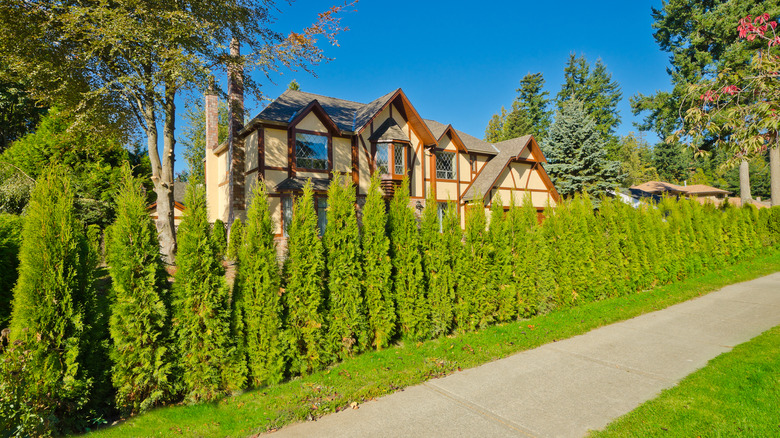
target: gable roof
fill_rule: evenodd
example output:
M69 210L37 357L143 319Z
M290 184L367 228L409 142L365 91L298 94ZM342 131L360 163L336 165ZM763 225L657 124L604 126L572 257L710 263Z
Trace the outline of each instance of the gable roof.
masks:
M491 155L497 155L499 151L491 144L451 127L451 125L446 125L434 120L424 119L424 121L435 137L436 137L439 141L449 128L454 131L469 152Z
M316 100L337 127L344 131L354 131L353 125L357 111L363 108L365 104L294 90L287 90L260 112L247 126L242 132L249 129L256 121L276 122L282 124L288 124L304 109Z
M403 131L395 120L391 117L383 122L374 132L369 138L370 141L383 142L399 141L410 142L409 138Z
M500 151L496 156L486 163L462 197L463 201L472 201L479 192L483 197L487 197L494 186L497 180L511 161L518 159L520 155L527 147L532 149L532 155L537 163L543 163L547 161L535 145L537 144L531 135L526 135L497 143L493 146ZM557 199L558 194L544 168L540 166L541 171L539 173L546 185L550 190L553 197Z

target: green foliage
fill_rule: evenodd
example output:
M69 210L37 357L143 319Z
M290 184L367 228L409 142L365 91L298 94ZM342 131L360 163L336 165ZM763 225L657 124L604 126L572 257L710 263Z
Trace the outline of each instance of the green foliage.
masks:
M608 141L615 131L620 123L620 117L617 107L622 97L619 84L612 79L601 59L597 60L592 70L584 55L577 57L571 53L568 63L564 70L564 82L561 90L556 97L559 111L563 112L568 101L575 100L582 102L586 114L594 120L596 130L603 141Z
M230 227L230 231L228 244L226 258L231 261L237 261L238 259L239 251L242 245L244 233L244 228L243 223L240 218L236 218Z
M295 201L293 218L288 235L288 254L284 270L285 289L284 297L287 310L286 335L289 346L290 371L294 374L307 374L322 367L329 361L325 338L325 287L324 283L325 261L323 246L318 236L317 217L314 208L314 199L311 179L304 187L302 196Z
M629 133L628 135L620 138L618 145L617 155L616 159L620 162L620 172L624 176L620 182L622 187L628 187L651 181L656 181L660 179L658 172L654 166L653 161L653 150L647 142L642 137L638 137L633 133ZM667 178L663 181L669 181Z
M512 248L511 243L512 235L500 196L496 196L492 202L489 226L488 239L491 255L489 282L493 283L491 287L494 291L492 298L496 321L505 322L514 319L517 315L517 307L518 303L516 285L513 281L512 268Z
M237 353L231 337L231 310L230 295L225 279L220 255L210 231L204 188L189 183L185 197L186 209L178 233L178 245L177 268L174 285L174 317L173 324L186 398L190 401L203 401L214 400L227 392L243 386L245 377L242 369L245 365Z
M393 285L400 332L403 337L413 340L422 340L430 337L430 305L426 298L422 260L420 249L420 238L415 215L409 205L409 179L405 177L401 184L396 190L390 205L389 226L393 272Z
M472 331L493 322L496 303L492 299L495 294L494 283L490 278L491 272L491 249L489 245L487 233L487 221L481 194L477 193L472 203L466 207L466 217L465 244L463 255L460 260L458 270L460 277L456 294L455 317L457 329L465 331Z
M360 244L360 235L355 207L356 201L355 187L337 172L331 181L328 191L327 225L323 238L326 256L326 266L328 274L328 323L327 342L332 352L336 357L345 358L363 350L368 344L367 336L366 305L364 301L362 288L363 270L360 260L361 251Z
M42 119L35 131L18 140L0 156L0 161L11 164L33 179L38 179L44 171L54 165L61 165L68 169L73 187L78 217L88 224L97 224L104 227L112 222L114 215L113 188L118 184L121 164L128 160L128 154L119 141L102 134L76 128L72 119L54 108ZM24 175L8 175L9 178L25 181ZM5 180L4 187L12 183Z
M602 135L597 131L595 123L591 117L586 114L583 104L575 99L562 105L562 109L557 113L555 121L550 130L548 140L545 144L545 153L548 163L545 167L561 196L567 197L577 193L587 192L593 196L600 196L616 186L620 180L619 163L608 159L606 146Z
M29 201L30 197L35 185L35 180L16 167L6 162L0 161L0 212L5 213L18 215L23 213ZM1 161L3 156L0 156Z
M18 82L0 81L0 152L6 149L16 140L22 137L34 129L41 117L46 114L47 109L37 104L27 91L23 83Z
M528 133L533 135L538 142L542 142L546 137L547 132L551 124L552 112L548 108L550 101L548 98L549 92L543 90L545 81L541 72L533 74L529 73L520 81L521 87L516 90L518 94L513 105L526 113L530 126L530 130Z
M433 337L437 337L448 334L452 328L454 320L454 312L453 307L457 277L456 264L462 250L461 243L462 233L455 203L448 202L445 210L441 213L433 192L430 190L422 216L420 231L424 270L427 287L427 296L431 311L431 333Z
M69 180L59 168L40 176L29 205L23 228L18 281L14 290L13 311L11 325L11 341L23 341L27 350L20 356L9 358L16 363L8 366L23 366L24 378L17 382L16 394L23 394L24 402L45 419L44 429L49 433L81 430L88 415L86 410L100 383L100 376L91 373L102 359L95 354L100 327L93 325L100 322L96 316L97 299L92 283L92 266L83 226L74 213L74 193ZM26 431L22 434L37 434L32 431Z
M281 277L274 239L273 223L270 214L266 187L262 180L253 188L251 202L247 215L246 231L241 245L238 250L238 272L234 287L235 314L234 332L237 339L239 352L246 357L250 385L256 387L279 382L283 379L286 366L286 358L285 346L282 338L283 328L283 311Z
M387 235L387 216L378 173L373 173L363 210L362 221L362 255L361 259L364 270L364 287L368 321L368 336L371 343L377 350L387 347L394 334L397 320L393 296L392 269L392 262L390 256L390 240Z
M227 235L226 226L224 222L220 219L216 219L214 223L212 228L211 235L215 249L216 249L219 260L223 260L225 256L227 248Z
M13 297L13 289L16 283L18 276L19 254L21 243L21 237L23 225L23 219L19 216L8 214L0 214L0 329L8 327L11 315L11 305Z
M175 362L172 350L173 340L170 333L171 307L170 297L167 288L167 275L160 257L156 229L146 209L146 202L140 181L132 176L129 166L124 166L122 186L116 193L117 217L107 242L107 259L111 276L113 300L111 306L110 331L112 340L111 357L113 364L112 379L116 392L116 404L125 414L135 414L166 402L175 394Z

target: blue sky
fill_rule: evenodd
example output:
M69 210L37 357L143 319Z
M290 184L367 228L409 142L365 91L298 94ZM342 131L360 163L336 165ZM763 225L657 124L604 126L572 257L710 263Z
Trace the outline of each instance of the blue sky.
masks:
M434 119L480 138L491 116L503 106L510 106L522 77L528 73L542 72L551 98L560 90L564 67L570 53L584 54L591 64L600 57L622 89L623 98L619 108L622 120L618 135L637 131L632 122L638 120L631 114L629 98L637 93L649 94L671 88L667 72L668 54L661 52L652 36L651 7L661 8L661 0L603 1L482 2L442 1L431 2L400 0L394 2L361 0L351 12L343 14L342 24L350 28L338 37L340 47L323 46L330 61L315 67L316 77L302 71L283 71L272 77L273 83L262 77L264 95L271 100L282 93L292 79L297 79L303 91L366 103L400 86L423 117ZM280 4L276 30L285 33L291 30L299 30L315 21L316 13L325 9L329 2L300 0L290 5ZM254 116L268 103L247 99L248 115ZM185 168L180 153L175 170ZM647 140L654 143L658 138L648 133Z

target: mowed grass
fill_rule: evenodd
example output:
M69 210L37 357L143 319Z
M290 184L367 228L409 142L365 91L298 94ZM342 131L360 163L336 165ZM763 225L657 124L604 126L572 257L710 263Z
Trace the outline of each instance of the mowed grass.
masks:
M527 320L489 327L478 332L455 335L421 343L404 343L383 351L366 353L311 375L224 399L216 403L160 408L90 434L98 437L179 436L247 436L272 430L294 422L306 420L351 407L351 403L360 403L427 380L498 359L554 341L568 338L608 324L664 308L718 289L726 285L757 278L780 270L780 252L774 252L742 263L678 283L635 294L563 309ZM776 403L766 409L777 408Z
M659 397L645 403L633 411L610 424L603 431L591 432L591 437L760 437L780 437L780 338L780 325L747 342L737 346L730 352L724 353L710 361L707 366L685 378L677 386L663 391Z

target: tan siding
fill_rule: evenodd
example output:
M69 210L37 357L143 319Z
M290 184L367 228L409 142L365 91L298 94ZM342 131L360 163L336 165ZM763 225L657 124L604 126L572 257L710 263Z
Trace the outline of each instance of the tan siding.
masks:
M445 182L437 181L437 191L436 196L437 200L448 200L455 201L458 199L457 190L457 183L451 182Z
M254 172L246 176L245 183L245 197L246 209L248 210L251 204L253 198L252 193L257 180L258 172Z
M287 178L288 176L287 172L281 171L267 170L265 174L266 182L269 193L272 193L275 187Z
M358 139L359 182L359 194L367 194L370 181L370 169L369 162L366 155L366 152L363 147L363 143ZM369 133L365 132L361 135L366 146L367 152L370 153L370 144L368 141Z
M547 206L548 196L550 199L550 205L554 205L554 200L550 197L549 197L547 192L531 192L533 206L537 208L543 208Z
M459 178L461 182L471 182L471 165L469 161L469 154L458 154L459 166ZM465 188L462 183L462 190L465 190Z
M312 111L307 115L296 125L296 129L327 133L327 129L320 119Z
M303 178L315 178L319 179L323 178L327 178L329 176L325 173L311 172L302 172L300 171L296 173L296 177Z
M245 169L246 171L254 169L258 166L258 157L257 140L258 132L254 130L250 135L246 137L244 141L245 147L245 158L246 162Z
M416 197L423 197L423 192L424 177L423 174L423 165L422 161L425 157L425 148L420 144L420 140L413 131L406 128L404 128L407 133L411 133L410 138L412 151L415 155L412 164L410 179L412 183L411 186L410 195ZM425 167L429 167L429 162L426 162Z
M529 182L528 187L529 189L548 190L544 183L540 175L538 170L536 170L531 173Z
M333 170L337 172L342 172L347 173L351 172L351 141L347 138L335 137L332 139L333 151Z
M273 167L287 167L288 150L287 143L287 131L283 130L265 128L265 141L264 145L265 155L265 165Z
M281 198L277 197L270 197L269 200L269 209L271 217L273 224L274 234L281 234L281 221L282 217L281 212Z

